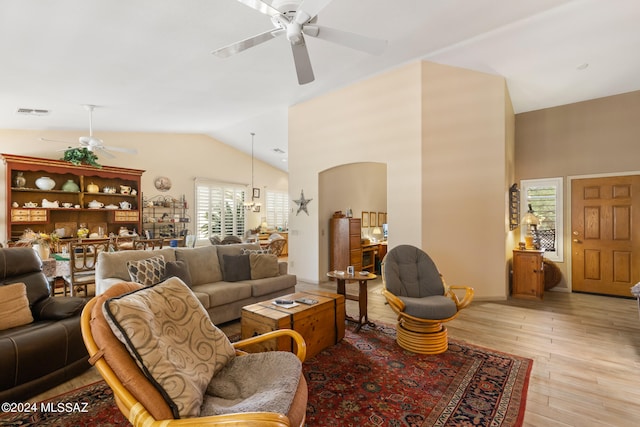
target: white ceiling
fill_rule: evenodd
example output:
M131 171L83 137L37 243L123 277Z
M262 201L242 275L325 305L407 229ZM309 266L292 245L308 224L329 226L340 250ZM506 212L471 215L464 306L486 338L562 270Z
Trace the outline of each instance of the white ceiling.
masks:
M298 86L290 48L283 36L223 60L210 54L212 50L273 28L268 17L234 0L0 0L0 129L40 129L44 138L49 130L77 130L79 136L88 134L88 114L80 105L97 104L93 119L94 134L100 138L100 131L204 133L246 152L251 150L250 132L255 132L255 156L285 171L288 166L273 149L287 150L287 107L407 63L421 59L505 76L516 113L633 91L640 89L640 0L335 0L319 13L318 24L388 40L388 49L380 56L373 56L307 36L307 44L317 80L304 86ZM51 109L51 115L36 117L16 114L18 108Z

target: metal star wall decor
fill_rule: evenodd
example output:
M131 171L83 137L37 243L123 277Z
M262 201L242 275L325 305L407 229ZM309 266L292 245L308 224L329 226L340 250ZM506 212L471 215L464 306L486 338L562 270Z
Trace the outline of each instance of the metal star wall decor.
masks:
M296 216L302 211L304 211L308 216L309 214L307 208L308 203L314 199L305 199L303 190L301 190L301 195L299 199L294 201L298 206L297 213L296 211Z

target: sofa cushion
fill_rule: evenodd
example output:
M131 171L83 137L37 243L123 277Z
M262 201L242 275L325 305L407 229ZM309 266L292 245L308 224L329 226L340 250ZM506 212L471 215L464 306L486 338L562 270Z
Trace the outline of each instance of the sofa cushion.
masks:
M253 253L249 255L251 274L251 279L253 280L270 277L276 277L279 273L279 269L277 256L272 254L255 254Z
M218 260L220 265L221 271L224 271L224 255L241 255L244 248L245 249L250 249L255 250L261 247L257 244L240 244L224 245L216 246L218 256Z
M223 272L224 280L228 282L234 282L251 279L251 271L249 255L223 255L224 263L224 268Z
M156 256L146 259L135 261L127 261L127 267L132 281L139 283L145 286L150 286L161 282L165 277L166 266L164 258L164 256Z
M287 275L281 275L274 277L259 279L243 282L251 285L252 289L252 297L258 297L285 290L296 286L296 275L285 274Z
M32 323L34 320L30 309L26 291L26 285L23 283L16 283L8 285L0 286L0 330L3 330Z
M222 272L217 253L218 246L204 246L195 248L179 248L175 250L175 254L176 260L185 261L188 266L193 286L206 283L217 282L223 280Z
M181 279L187 286L192 287L192 281L190 272L188 264L185 261L179 260L175 261L167 262L165 266L165 280L171 277L177 277Z
M174 248L165 248L157 250L130 250L114 252L99 252L96 267L96 285L104 279L111 278L116 278L126 282L131 281L127 265L127 261L135 261L161 255L164 257L165 262L174 261L176 260Z
M213 376L235 357L235 351L225 334L213 325L206 311L189 288L180 279L173 277L159 284L107 300L104 306L104 312L113 332L125 345L149 379L160 388L177 416L181 418L198 416L206 388Z
M246 299L251 298L252 292L251 282L230 282L220 281L222 282L211 283L197 286L192 289L198 298L202 301L201 295L206 295L206 305L203 301L204 308L209 308L229 304Z

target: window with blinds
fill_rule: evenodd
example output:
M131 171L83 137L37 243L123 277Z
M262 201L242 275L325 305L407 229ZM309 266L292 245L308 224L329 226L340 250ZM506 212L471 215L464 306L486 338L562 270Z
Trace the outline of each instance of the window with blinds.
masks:
M196 230L198 239L207 239L213 236L217 236L221 238L232 235L242 237L246 228L246 220L244 204L246 188L229 184L211 182L196 180Z
M547 178L543 179L521 180L521 199L522 213L527 212L529 204L534 213L538 218L539 222L537 229L543 248L545 248L545 258L563 263L563 178ZM521 227L521 239L524 240L525 227Z
M288 226L288 218L289 208L288 193L282 192L266 191L266 217L267 223L270 228L281 228L286 230Z

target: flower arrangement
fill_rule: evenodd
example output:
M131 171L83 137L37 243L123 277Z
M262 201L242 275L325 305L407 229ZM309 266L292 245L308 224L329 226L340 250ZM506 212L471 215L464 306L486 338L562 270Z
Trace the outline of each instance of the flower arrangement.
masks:
M21 237L19 241L24 243L28 243L32 245L38 245L50 248L51 246L56 244L59 240L59 236L54 232L49 234L40 232L35 232L30 229L26 229Z

